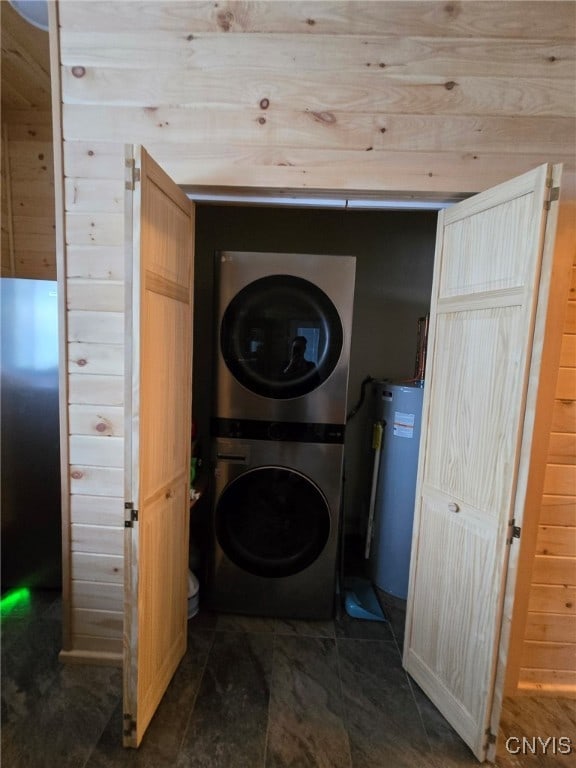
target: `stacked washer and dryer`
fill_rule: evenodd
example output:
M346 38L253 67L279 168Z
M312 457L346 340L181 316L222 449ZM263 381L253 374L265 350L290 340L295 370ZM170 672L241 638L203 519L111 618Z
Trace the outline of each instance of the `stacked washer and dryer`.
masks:
M208 573L207 602L213 610L291 618L327 618L333 615L339 535L348 374L356 261L354 257L250 252L223 252L217 255L217 341L216 392L212 424L213 457L215 464L215 496L212 519L212 560Z

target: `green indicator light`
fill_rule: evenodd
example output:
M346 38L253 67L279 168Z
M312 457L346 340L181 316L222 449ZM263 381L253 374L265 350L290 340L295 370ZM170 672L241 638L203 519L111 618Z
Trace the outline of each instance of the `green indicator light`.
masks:
M30 591L26 586L9 592L0 600L0 612L3 616L9 613L14 609L30 602Z

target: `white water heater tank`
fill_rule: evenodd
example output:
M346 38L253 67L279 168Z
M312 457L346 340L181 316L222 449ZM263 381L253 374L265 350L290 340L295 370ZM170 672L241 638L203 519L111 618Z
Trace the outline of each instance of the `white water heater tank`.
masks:
M423 382L409 383L392 383L379 381L372 384L376 406L375 418L384 424L374 511L373 536L370 549L370 572L373 583L385 592L403 600L407 599L416 482L421 426L423 391Z

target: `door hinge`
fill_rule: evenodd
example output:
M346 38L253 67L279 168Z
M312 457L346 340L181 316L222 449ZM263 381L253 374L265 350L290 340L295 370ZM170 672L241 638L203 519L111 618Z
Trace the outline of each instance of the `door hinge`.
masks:
M126 713L123 716L123 736L130 737L136 730L136 722L130 714Z
M486 743L484 747L486 751L490 745L495 744L497 740L497 736L493 733L491 732L490 728L487 728L485 732L486 738Z
M509 545L512 543L513 539L519 539L521 534L521 527L515 525L515 519L513 518L508 522L509 531L509 535L506 541L506 544Z
M135 167L135 160L132 158L130 158L125 160L126 172L125 189L134 191L136 183L140 181L140 169Z
M138 510L134 508L133 502L126 502L124 505L125 512L124 519L124 524L126 528L133 528L133 523L138 521Z
M560 189L557 185L556 187L550 187L548 191L547 199L545 200L544 207L545 211L549 211L551 207L551 203L559 199Z

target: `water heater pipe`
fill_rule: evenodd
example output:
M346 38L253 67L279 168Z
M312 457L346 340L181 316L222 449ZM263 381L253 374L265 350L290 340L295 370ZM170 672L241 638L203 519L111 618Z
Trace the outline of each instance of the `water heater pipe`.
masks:
M425 316L418 319L417 352L415 372L415 378L419 381L424 381L429 326L429 313Z
M429 321L429 314L418 319L417 350L414 375L412 378L399 380L398 383L407 384L418 383L423 386L425 372L427 348Z
M374 518L376 494L381 450L382 446L383 424L380 420L373 424L372 447L374 451L374 456L371 491L365 546L365 559L369 559L372 538L372 534Z

